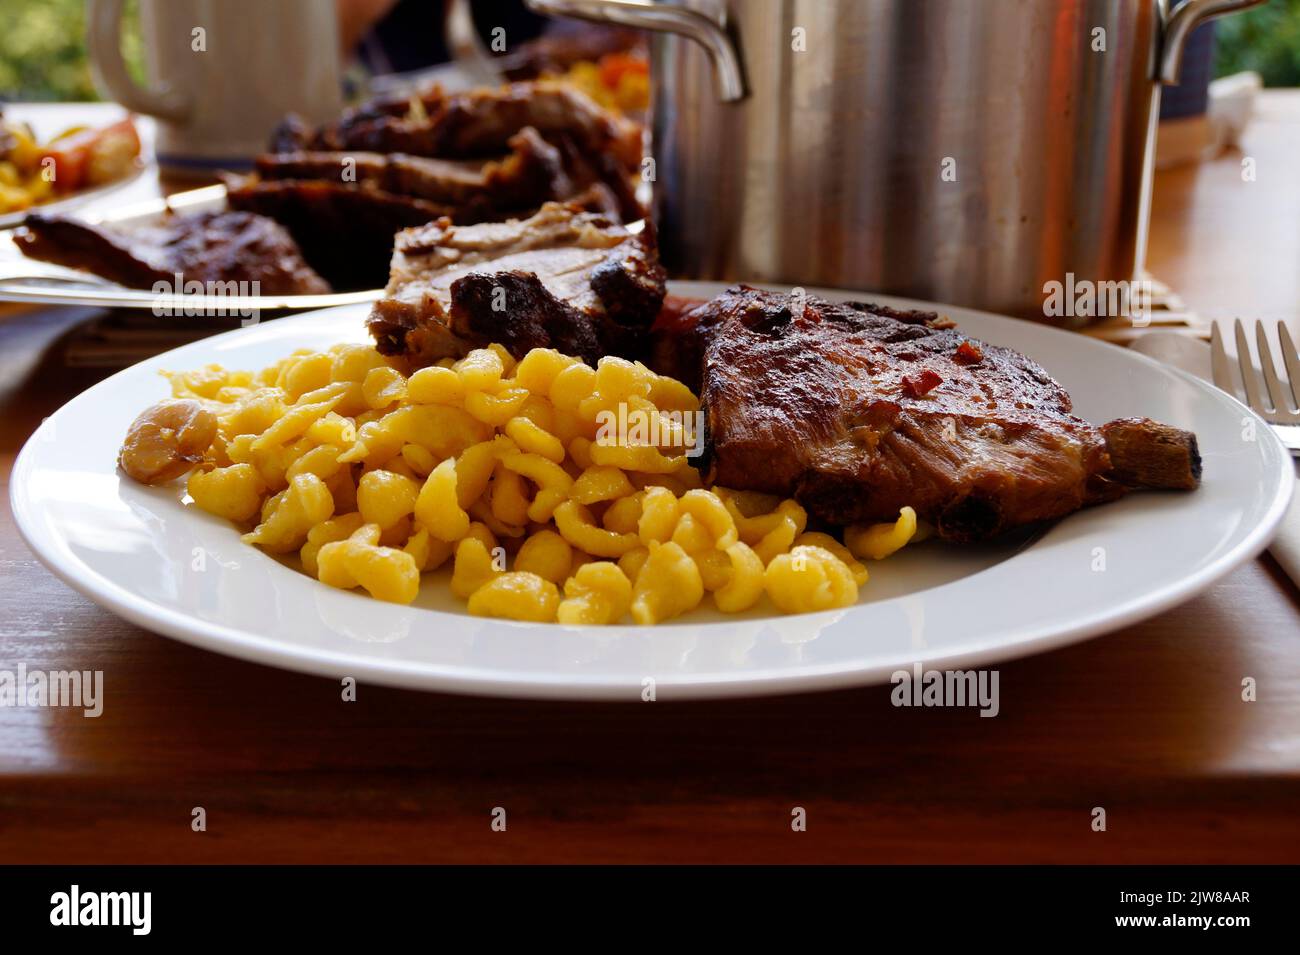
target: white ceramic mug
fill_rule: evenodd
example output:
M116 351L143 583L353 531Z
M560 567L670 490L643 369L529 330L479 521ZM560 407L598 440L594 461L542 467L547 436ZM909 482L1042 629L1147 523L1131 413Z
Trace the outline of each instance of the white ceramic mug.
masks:
M129 76L119 47L123 0L89 0L87 34L92 71L101 90L131 110L159 119L157 148L159 163L171 174L209 175L216 170L246 168L255 154L264 151L271 131L286 113L295 112L316 124L338 116L342 103L335 3L325 0L140 0L140 23L150 87L141 87Z

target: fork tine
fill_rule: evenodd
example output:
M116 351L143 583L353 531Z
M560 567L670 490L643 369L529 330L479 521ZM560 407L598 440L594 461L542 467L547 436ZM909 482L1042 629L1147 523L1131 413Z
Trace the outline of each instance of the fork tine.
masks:
M1256 322L1256 341L1259 357L1259 361L1273 410L1282 413L1287 413L1290 407L1286 390L1278 376L1271 352L1263 322Z
M1300 355L1291 337L1288 327L1285 322L1278 322L1278 334L1283 361L1287 371L1295 407L1300 410Z
M1215 385L1236 399L1239 395L1218 323L1214 321L1211 328L1211 343L1212 375Z
M1238 364L1246 394L1248 406L1257 413L1266 409L1260 391L1260 381L1252 363L1251 354L1243 322L1239 319L1234 319L1234 328L1237 350Z

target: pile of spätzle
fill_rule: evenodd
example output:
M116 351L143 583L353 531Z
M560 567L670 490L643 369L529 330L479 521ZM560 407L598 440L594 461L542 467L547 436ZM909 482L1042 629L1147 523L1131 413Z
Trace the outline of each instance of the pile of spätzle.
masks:
M849 607L869 574L859 558L882 559L914 538L916 514L905 507L896 523L845 529L844 540L806 529L807 515L798 503L755 493L703 488L685 453L694 440L684 422L699 410L698 400L684 384L622 359L605 358L596 369L551 350L536 349L517 362L499 345L405 375L368 345L341 345L321 353L299 352L259 372L227 371L217 366L169 375L174 398L145 411L132 426L119 460L127 475L147 483L168 482L191 470L187 491L197 507L250 528L243 539L273 554L299 552L304 570L333 587L362 588L379 599L408 604L416 597L423 574L451 561L450 586L474 614L564 624L656 623L692 610L710 593L719 610L740 613L767 596L782 613ZM606 424L640 419L653 443L608 430Z

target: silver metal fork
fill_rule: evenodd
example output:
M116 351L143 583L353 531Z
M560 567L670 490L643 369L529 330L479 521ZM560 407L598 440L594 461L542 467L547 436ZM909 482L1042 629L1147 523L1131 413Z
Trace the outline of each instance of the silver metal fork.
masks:
M1286 380L1281 379L1273 359L1263 323L1255 323L1259 370L1255 368L1244 323L1238 318L1234 323L1238 370L1244 391L1244 403L1270 424L1295 457L1300 455L1300 356L1285 323L1278 322L1278 336ZM1216 322L1212 327L1211 350L1212 373L1215 385L1237 398L1242 399L1219 328ZM1262 371L1263 388L1259 380Z

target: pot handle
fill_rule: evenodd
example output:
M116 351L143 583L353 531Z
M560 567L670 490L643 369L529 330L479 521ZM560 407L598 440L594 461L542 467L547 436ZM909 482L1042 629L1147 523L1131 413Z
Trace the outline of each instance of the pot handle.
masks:
M536 13L559 17L571 17L653 31L674 33L696 42L705 49L711 60L716 81L719 99L725 102L741 100L746 94L740 57L735 44L723 25L695 10L640 0L525 0L526 6Z
M1260 4L1265 0L1185 0L1169 11L1162 5L1163 20L1158 79L1161 83L1177 85L1184 46L1191 31L1204 22L1222 15L1238 12Z

